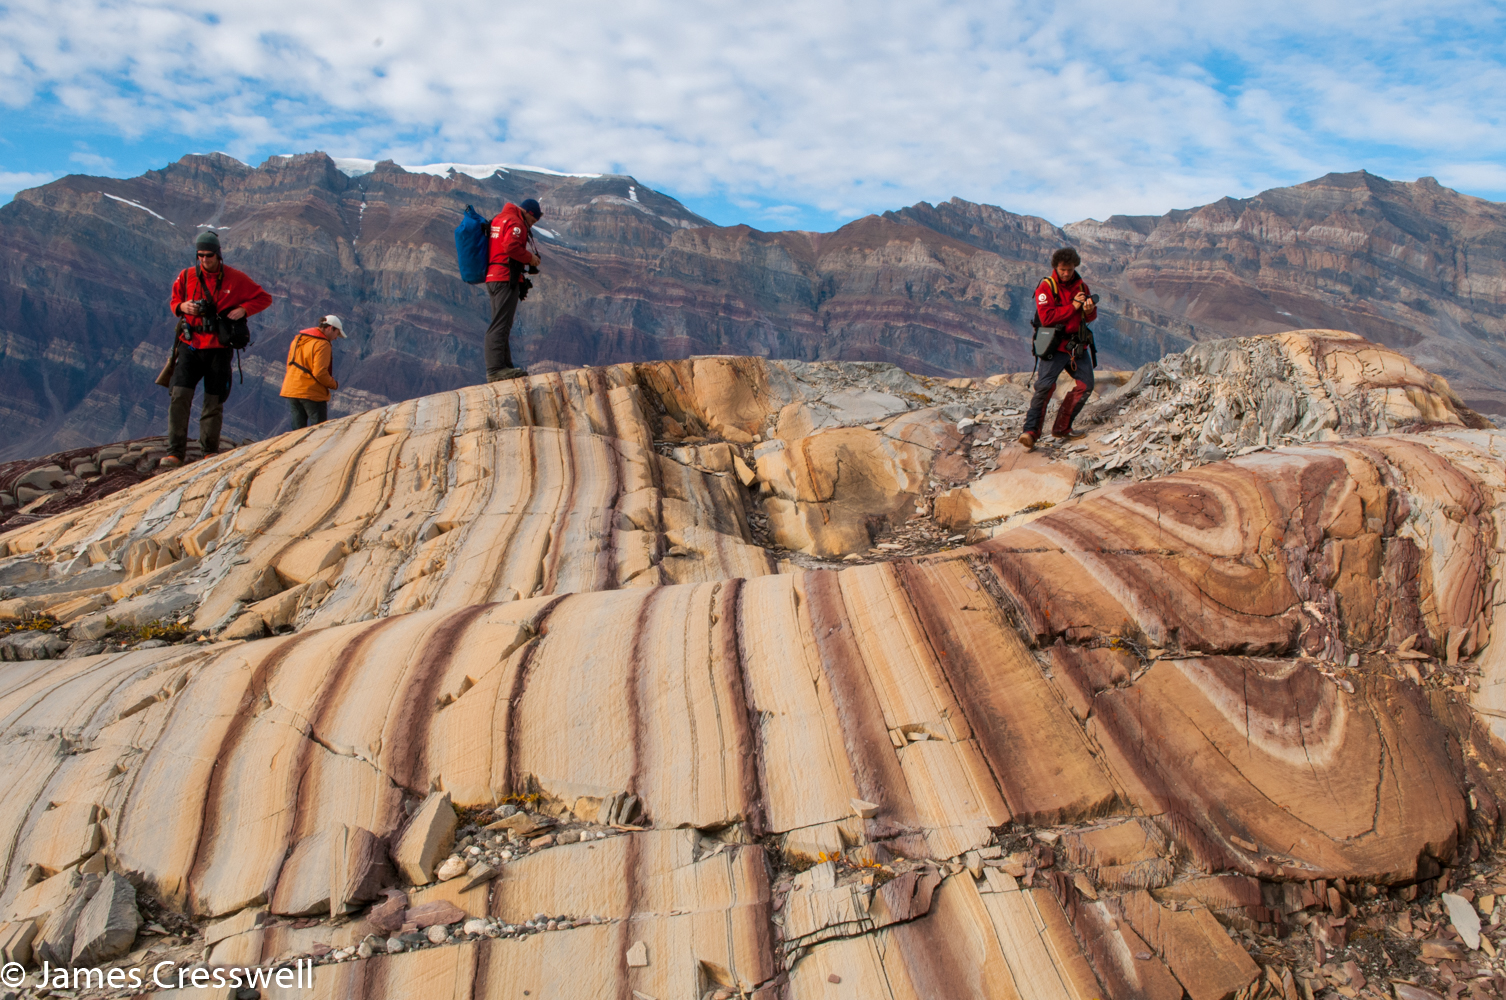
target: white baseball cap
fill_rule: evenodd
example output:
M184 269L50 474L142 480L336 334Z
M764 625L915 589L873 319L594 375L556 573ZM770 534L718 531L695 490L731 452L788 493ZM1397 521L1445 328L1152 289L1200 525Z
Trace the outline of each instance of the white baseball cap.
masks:
M347 336L343 329L343 324L339 317L333 314L330 314L323 317L320 322L329 326L335 329L339 338L346 338Z

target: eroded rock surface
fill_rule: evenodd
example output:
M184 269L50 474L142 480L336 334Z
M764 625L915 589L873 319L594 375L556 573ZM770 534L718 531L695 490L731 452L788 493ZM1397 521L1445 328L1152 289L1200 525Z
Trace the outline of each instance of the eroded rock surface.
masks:
M2 536L9 608L56 614L61 629L169 608L189 640L6 664L0 674L3 774L0 939L60 953L104 879L126 875L218 967L314 958L321 996L754 997L1053 997L1288 998L1295 950L1319 976L1370 928L1452 886L1484 905L1499 819L1503 666L1494 641L1506 506L1506 436L1479 423L1442 382L1363 340L1317 332L1213 345L1104 382L1085 450L1020 452L1008 442L1022 378L937 383L881 366L807 366L728 357L591 369L424 398L256 443ZM1448 952L1449 975L1501 972L1497 959L1448 935L1446 918L1427 938L1386 939L1400 962ZM152 937L116 962L138 966L176 946Z

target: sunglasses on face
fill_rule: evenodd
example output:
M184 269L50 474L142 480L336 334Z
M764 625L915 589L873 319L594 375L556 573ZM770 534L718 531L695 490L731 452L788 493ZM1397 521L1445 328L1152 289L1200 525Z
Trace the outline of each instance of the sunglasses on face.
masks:
M218 256L218 254L213 252L199 252L195 255L200 258L213 258Z

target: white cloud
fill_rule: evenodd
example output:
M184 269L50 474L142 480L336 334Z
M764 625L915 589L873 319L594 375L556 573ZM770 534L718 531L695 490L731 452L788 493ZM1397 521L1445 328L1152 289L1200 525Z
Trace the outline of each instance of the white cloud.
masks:
M7 200L17 192L27 188L35 187L52 181L56 175L49 173L25 172L9 172L0 170L0 200Z
M106 174L114 168L114 162L111 158L87 151L80 150L70 154L68 158L71 162L99 174Z
M1499 179L1478 167L1506 154L1499 118L1506 73L1490 45L1470 45L1468 35L1500 38L1504 14L1489 0L1465 0L1440 18L1400 0L1377 0L1357 19L1353 3L1237 0L1221 3L1086 0L1069 8L1007 0L995 3L829 0L823 4L572 0L507 10L476 0L424 6L396 0L263 0L205 14L201 5L161 0L150 6L107 0L14 0L0 11L0 99L19 107L46 98L97 126L136 136L163 131L219 138L247 160L269 150L322 148L350 157L391 157L401 162L535 162L570 171L622 171L686 195L724 192L731 203L808 205L840 217L955 195L1037 212L1059 222L1117 212L1158 212L1297 180L1360 161L1378 172Z

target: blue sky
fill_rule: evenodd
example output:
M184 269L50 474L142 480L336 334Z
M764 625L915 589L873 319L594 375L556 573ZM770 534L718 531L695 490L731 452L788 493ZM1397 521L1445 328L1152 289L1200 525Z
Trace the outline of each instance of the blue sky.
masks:
M199 3L9 0L0 10L0 198L73 171L128 177L192 153L219 149L255 164L271 154L312 150L405 162L523 163L570 171L630 173L720 223L746 222L760 228L829 229L869 212L957 196L1066 222L1116 213L1153 214L1359 168L1404 181L1428 174L1466 193L1506 201L1506 5L1482 0L1452 4L1441 17L1412 2L1345 3L1230 0L1221 4L1090 0L1070 5L825 0L821 4L572 0L504 9L474 0L425 5L387 0L265 0L207 13Z

